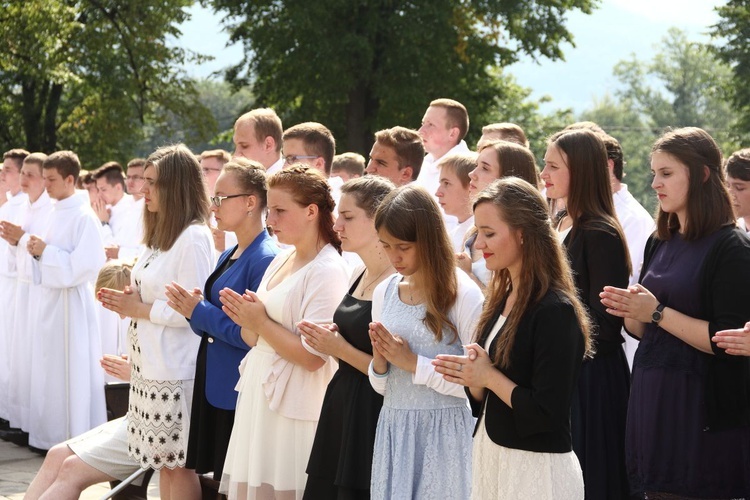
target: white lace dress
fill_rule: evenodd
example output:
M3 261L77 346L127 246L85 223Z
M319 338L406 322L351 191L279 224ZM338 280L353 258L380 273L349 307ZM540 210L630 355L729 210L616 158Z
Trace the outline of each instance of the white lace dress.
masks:
M158 470L165 466L171 469L185 466L188 437L190 408L193 392L193 380L174 380L166 381L145 379L141 373L141 349L138 339L138 323L149 320L132 320L128 332L128 340L130 347L131 376L127 418L128 450L130 457L139 462L141 467ZM143 264L138 264L134 270L134 279L139 295L141 292L141 281L140 270L147 268L161 253L155 250Z
M584 487L582 473L578 460L573 451L566 453L541 453L503 447L494 443L488 435L483 418L474 438L473 453L472 499L479 500L499 499L518 500L582 500L584 496ZM487 350L505 321L506 317L500 316L484 345Z

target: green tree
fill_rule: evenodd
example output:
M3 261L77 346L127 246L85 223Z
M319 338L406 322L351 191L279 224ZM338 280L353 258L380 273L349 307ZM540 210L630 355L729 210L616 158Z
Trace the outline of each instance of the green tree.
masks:
M573 41L564 25L567 12L575 8L589 14L597 0L528 0L513 2L502 0L371 0L354 2L350 0L263 0L252 2L237 0L212 0L213 8L226 14L225 22L233 41L244 43L247 58L228 71L228 79L238 86L250 84L258 104L274 107L287 125L308 120L317 120L329 126L347 150L367 152L375 130L399 124L414 127L418 125L429 102L436 97L450 97L465 103L472 119L471 140L475 140L479 127L488 121L495 98L504 90L492 71L516 60L522 54L558 59L562 57L560 43Z
M246 87L235 91L229 83L207 79L200 79L192 82L196 90L199 102L208 109L214 120L213 124L208 130L209 134L205 137L199 138L191 137L188 133L190 125L180 116L166 114L168 125L159 129L148 124L145 130L146 139L137 148L137 156L145 156L161 145L177 142L184 142L197 154L205 150L221 148L231 152L234 146L232 140L233 126L237 117L249 110L253 100L252 95Z
M651 182L649 158L651 146L658 137L660 130L646 125L646 119L629 98L617 98L607 94L601 98L595 99L592 107L581 114L580 119L597 123L608 133L617 139L622 147L626 163L624 169L625 176L623 182L628 185L628 189L639 202L652 213L656 205L656 201L653 191L650 187Z
M628 175L626 180L633 195L649 209L656 205L650 185L650 164L649 157L651 146L666 128L692 126L703 128L713 136L727 154L735 150L747 136L738 132L739 114L733 107L727 90L731 85L732 74L729 66L719 60L708 45L689 41L684 32L672 27L659 46L660 50L651 61L641 61L634 56L617 64L612 72L622 85L614 94L595 101L593 107L581 114L581 119L594 121L621 142L628 163L625 170Z
M0 43L5 48L0 55L0 137L4 147L24 145L27 149L48 152L64 148L75 149L90 167L109 159L125 160L141 140L143 126L168 127L171 114L182 117L194 137L205 137L214 125L210 114L197 100L197 91L177 68L191 61L200 62L200 57L169 45L168 40L179 35L177 26L188 17L185 9L194 2L189 0L7 0L0 12Z
M739 111L741 128L747 130L750 126L750 0L728 0L725 5L716 8L720 21L711 28L715 41L713 48L721 59L730 66L732 74L732 82L729 88L735 108Z

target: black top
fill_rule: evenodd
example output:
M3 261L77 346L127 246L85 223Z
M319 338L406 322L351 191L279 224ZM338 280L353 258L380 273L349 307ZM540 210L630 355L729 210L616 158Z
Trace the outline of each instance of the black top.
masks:
M717 332L726 329L741 328L750 318L750 240L745 233L733 226L728 226L720 229L715 242L707 255L700 273L700 307L702 312L697 319L708 321L709 339ZM716 430L750 425L750 357L728 355L713 342L710 342L715 355L710 358L705 376L706 404L707 420L710 426L705 430ZM648 269L651 260L663 241L651 236L646 245L640 282Z
M624 319L608 314L598 295L606 285L627 289L629 282L629 275L627 263L629 258L624 245L616 230L603 220L582 218L564 240L580 299L591 316L593 329L592 333L595 340L596 354L608 354L618 349L624 341L621 334Z
M483 405L487 405L484 417L477 422L477 429L483 422L492 441L504 447L537 452L564 453L572 450L570 416L572 395L576 385L584 353L584 340L573 306L560 292L548 291L539 303L527 310L520 322L511 353L509 368L500 370L517 385L511 394L512 410L493 391L485 390L485 399L481 402L473 399L467 389L473 415L480 418ZM492 321L482 332L478 343L483 346L496 321ZM489 355L492 359L505 324L490 345ZM500 317L501 309L496 312L495 318Z
M308 478L304 499L345 498L339 488L360 490L369 493L375 435L383 397L372 389L368 376L343 360L339 360L339 367L328 386L323 402L319 421L307 468ZM372 347L368 333L371 316L372 301L355 298L353 294L363 275L359 276L334 313L333 319L342 337L356 349L372 356Z

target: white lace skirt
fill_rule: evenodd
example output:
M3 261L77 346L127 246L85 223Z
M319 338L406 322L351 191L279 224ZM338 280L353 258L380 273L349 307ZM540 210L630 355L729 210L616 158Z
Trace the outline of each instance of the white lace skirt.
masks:
M573 452L563 453L543 453L507 448L498 445L489 438L483 421L474 439L473 452L472 499L477 500L502 499L517 500L582 500L584 496L584 486L581 468L577 458Z
M288 418L271 411L262 386L264 375L269 370L275 354L272 348L262 340L249 352L238 386L239 394L235 419L219 490L233 500L237 499L248 500L270 498L301 499L307 479L306 469L318 421L307 421Z

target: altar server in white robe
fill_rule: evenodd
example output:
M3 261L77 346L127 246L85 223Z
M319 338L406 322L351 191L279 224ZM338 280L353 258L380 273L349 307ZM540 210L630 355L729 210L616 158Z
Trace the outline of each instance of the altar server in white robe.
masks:
M107 260L118 259L132 264L145 249L143 242L143 206L135 201L134 197L126 192L125 175L120 164L114 161L106 163L94 172L93 177L98 188L99 200L92 205L101 222ZM127 350L127 330L130 322L129 318L122 318L117 314L98 305L97 309L99 322L103 354L124 354ZM117 383L121 381L107 374L104 381Z
M45 190L42 175L42 165L47 156L42 153L32 153L24 159L21 174L21 188L28 197L19 226L6 221L0 223L1 236L9 243L9 261L15 268L17 273L16 296L16 305L8 350L10 381L7 394L10 426L28 432L29 420L29 411L31 399L30 380L31 367L35 361L32 356L32 341L38 333L37 323L38 313L34 303L39 294L39 285L32 284L32 264L33 260L26 247L31 234L46 234L53 210L53 202Z
M0 303L4 309L0 317L0 419L9 420L8 388L10 383L9 374L9 345L15 308L16 271L8 260L8 243L0 239ZM15 149L3 153L2 175L5 181L7 202L0 207L0 220L18 224L28 197L20 188L20 172L23 160L29 153L21 149Z
M42 167L46 191L56 202L48 231L41 236L31 235L26 248L34 258L33 269L34 282L42 286L34 305L38 314L38 340L33 347L36 361L32 364L31 381L32 400L30 410L29 445L43 450L105 422L104 381L98 361L101 355L101 348L93 287L98 271L106 261L99 221L90 206L80 196L75 196L75 183L80 171L80 162L74 152L60 151L49 156Z

